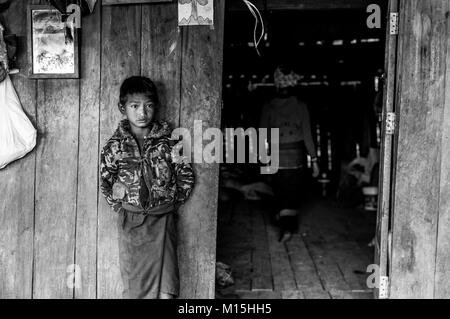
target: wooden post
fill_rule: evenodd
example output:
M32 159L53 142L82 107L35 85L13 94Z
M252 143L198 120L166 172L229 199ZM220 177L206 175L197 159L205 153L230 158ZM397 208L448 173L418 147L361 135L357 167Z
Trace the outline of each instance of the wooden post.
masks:
M382 138L380 159L380 175L379 193L375 245L375 252L374 261L376 265L379 265L379 276L388 276L389 248L389 243L388 239L391 204L392 188L392 157L394 136L386 134L386 125L382 125ZM397 36L390 34L390 29L389 25L390 17L390 13L398 12L398 0L390 0L388 5L386 34L385 61L385 81L383 89L383 123L386 123L388 113L394 112L395 85L396 77L397 45ZM374 288L375 299L379 297L379 287Z
M442 287L449 282L441 278L449 273L445 264L449 259L447 234L448 224L444 222L448 217L447 192L448 174L447 155L450 142L447 137L449 123L445 121L450 105L446 91L450 89L446 80L450 71L447 67L450 58L448 49L450 41L449 24L449 1L419 0L400 0L399 52L397 98L399 120L395 189L394 214L392 219L393 229L393 251L390 275L392 298L418 298L449 297L447 289Z
M162 108L158 111L157 116L168 121L175 127L179 127L180 113L181 57L181 34L178 29L177 10L177 2L166 4L159 4L143 5L142 12L142 39L141 74L150 78L154 81L157 86Z
M181 284L181 298L214 298L215 292L216 233L218 190L219 164L194 164L196 179L196 186L190 199L180 212L179 229L179 249ZM182 28L181 114L180 125L186 128L192 128L195 120L203 120L203 127L220 127L222 79L223 40L224 24L224 0L214 0L214 30L203 26Z
M141 40L141 5L103 7L102 22L102 54L101 81L100 116L100 149L105 145L106 141L113 134L122 116L117 107L119 99L119 89L122 82L127 77L140 74ZM97 298L122 298L122 284L120 275L116 221L117 217L112 211L101 194L99 192L98 215L98 233Z
M83 24L81 31L80 59L81 63L80 76L80 116L78 167L77 211L76 230L75 262L80 268L81 287L75 290L75 298L89 299L96 298L97 292L96 286L97 270L97 221L98 217L97 194L97 184L96 179L99 162L99 130L100 100L101 32L101 7L97 5L92 15L83 18Z
M11 298L32 298L32 275L33 253L34 219L35 168L35 153L34 151L18 161L9 165L0 171L0 274L0 299ZM9 30L17 35L22 49L18 51L18 67L24 72L27 68L27 26L22 21L26 21L27 1L14 1L3 16L5 23ZM24 111L36 127L36 82L20 75L16 75L11 77ZM12 12L16 14L8 14Z
M445 90L444 96L445 102L441 125L441 142L440 184L439 203L436 256L436 261L434 282L435 286L434 291L434 297L439 299L443 298L447 299L450 298L450 271L449 267L450 261L450 171L450 79L450 22L448 18L450 3L446 0L445 20L441 15L442 23L441 31L444 35L440 38L443 42L442 49L446 51L446 56L442 66L446 71L444 76Z

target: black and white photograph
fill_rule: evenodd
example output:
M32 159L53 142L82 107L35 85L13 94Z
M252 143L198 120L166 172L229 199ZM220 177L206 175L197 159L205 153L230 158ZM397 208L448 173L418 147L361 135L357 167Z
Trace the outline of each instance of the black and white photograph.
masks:
M215 317L255 315L274 316L284 309L300 309L306 300L450 299L450 287L450 177L450 0L0 0L0 299L172 299L166 306L179 316Z
M30 76L38 78L50 78L54 77L63 78L74 78L78 77L78 41L75 29L63 21L63 14L54 7L50 6L31 5L28 11L30 50L29 54L30 60Z

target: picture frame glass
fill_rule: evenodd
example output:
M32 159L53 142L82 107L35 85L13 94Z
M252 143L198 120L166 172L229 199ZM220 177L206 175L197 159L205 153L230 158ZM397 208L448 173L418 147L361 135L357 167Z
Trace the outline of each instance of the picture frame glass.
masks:
M76 52L74 39L67 36L66 24L62 20L62 15L57 9L41 9L37 8L31 10L32 56L32 68L33 74L62 74L60 75L76 73L75 56Z

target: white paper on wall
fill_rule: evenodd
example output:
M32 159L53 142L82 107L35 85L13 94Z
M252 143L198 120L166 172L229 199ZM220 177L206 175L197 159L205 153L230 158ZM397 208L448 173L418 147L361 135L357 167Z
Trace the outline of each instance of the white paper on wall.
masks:
M178 0L178 26L201 25L213 25L213 19L214 13L213 4L213 0Z

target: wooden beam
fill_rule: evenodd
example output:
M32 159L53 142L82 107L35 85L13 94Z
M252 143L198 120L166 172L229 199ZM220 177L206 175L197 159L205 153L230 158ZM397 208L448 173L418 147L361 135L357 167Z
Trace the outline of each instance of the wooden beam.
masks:
M323 10L346 9L365 9L368 5L373 3L382 5L386 5L387 1L381 0L265 0L253 0L252 2L260 11L265 9L270 10ZM242 0L231 0L227 1L226 10L229 11L244 11L249 10Z
M73 298L73 289L67 286L68 267L74 264L76 205L78 153L79 107L79 80L53 79L49 80L38 80L38 98L37 121L40 133L39 144L36 151L35 224L34 269L34 285L33 298Z
M265 212L257 207L248 206L251 211L252 231L252 238L253 242L252 249L252 282L251 287L253 291L264 290L274 290L274 283L279 283L283 280L273 280L274 276L278 279L284 275L280 273L275 273L283 267L279 267L275 270L271 261L273 261L278 267L279 265L277 260L271 260L271 254L275 253L270 241L271 240L266 231L266 224L264 217ZM274 240L275 244L279 244L276 238ZM296 287L287 287L294 290ZM281 264L285 267L285 262ZM280 289L285 287L276 287ZM295 284L294 280L291 281Z
M449 124L443 121L445 117L446 97L446 80L449 41L448 26L448 17L449 5L448 1L421 0L400 0L399 62L397 69L398 74L397 101L399 121L398 128L398 153L396 166L393 224L392 260L390 273L391 281L391 298L433 298L435 294L435 278L437 233L439 221L441 182L440 176L442 167L441 158L443 149L448 148L448 143L442 135L442 128ZM448 250L440 251L444 256L448 254Z
M179 243L181 294L181 298L215 298L216 231L219 172L219 163L209 164L193 164L196 178L196 185L190 198L180 211L179 230ZM180 126L187 128L193 128L195 120L202 120L204 127L220 127L222 95L222 72L224 21L224 8L225 0L215 0L214 5L214 29L202 26L182 27L182 63L181 86L181 105Z
M442 20L443 22L440 30L443 34L441 39L444 40L447 52L444 63L446 71L444 80L446 84L445 95L444 112L441 125L442 135L441 142L440 185L438 228L437 236L436 259L436 267L435 279L434 298L439 299L446 299L450 298L450 270L448 266L450 262L450 198L448 195L450 191L450 124L450 88L446 87L450 85L450 40L450 26L448 16L446 20ZM449 3L447 0L446 5L446 12L450 12Z
M93 13L83 19L83 25L81 29L83 43L80 49L81 56L80 105L80 117L78 171L77 209L76 232L76 246L75 263L80 267L81 275L81 289L75 289L75 298L86 299L96 298L97 258L97 220L98 216L97 197L97 184L94 179L97 177L99 158L98 154L99 144L100 85L101 45L101 6L97 5Z
M32 297L32 278L34 222L35 163L35 152L31 151L28 155L0 170L0 235L0 292L0 299L12 298L27 299ZM26 17L28 1L14 1L8 10L3 13L4 22L9 31L18 36L19 45L17 65L23 73L27 68L27 32ZM11 77L24 111L36 127L36 81L29 79L22 74Z
M101 79L100 116L100 150L113 133L122 117L118 109L119 89L123 80L130 76L140 74L141 42L141 5L133 6L108 6L102 7L102 56ZM107 204L100 192L98 207L98 248L97 298L122 298L122 282L120 274L118 244L118 233L116 225L117 216Z
M390 216L390 205L393 194L391 189L392 183L392 163L394 136L385 134L386 128L383 124L382 133L383 138L381 143L380 164L380 186L378 202L378 207L376 227L376 239L374 259L374 263L380 267L380 276L388 276L388 260L389 256L388 247L389 220ZM385 65L384 70L386 77L383 90L383 122L385 124L388 112L394 112L395 89L397 52L397 37L391 36L389 28L386 28L385 49ZM398 12L398 0L389 0L389 12ZM375 287L374 294L375 299L379 297L379 287Z

